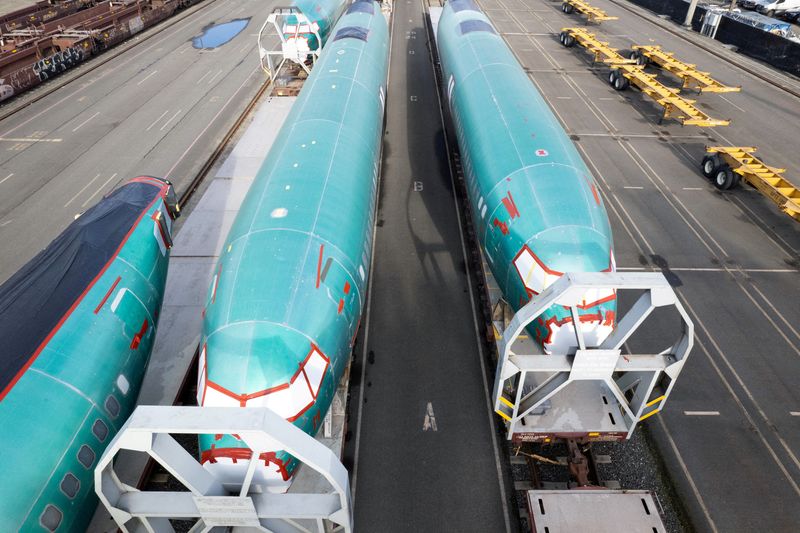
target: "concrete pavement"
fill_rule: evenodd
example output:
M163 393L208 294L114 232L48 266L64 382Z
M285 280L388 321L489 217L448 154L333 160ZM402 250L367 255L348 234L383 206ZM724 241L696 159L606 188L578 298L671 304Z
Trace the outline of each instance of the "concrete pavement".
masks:
M351 470L357 532L517 531L517 516L509 516L506 464L488 405L486 384L471 306L465 262L442 129L437 93L428 48L429 42L420 2L401 0L395 4L390 77L387 94L387 118L377 232L369 296L370 304L351 374L357 376L351 383L349 429L353 436L346 449L345 463Z
M264 75L259 68L255 35L273 5L242 0L212 0L177 24L28 107L0 122L0 238L5 252L0 259L0 283L54 238L75 217L124 180L145 174L168 177L182 192L264 81ZM247 27L231 41L214 50L193 49L191 39L201 34L206 25L230 21L236 18L252 18Z

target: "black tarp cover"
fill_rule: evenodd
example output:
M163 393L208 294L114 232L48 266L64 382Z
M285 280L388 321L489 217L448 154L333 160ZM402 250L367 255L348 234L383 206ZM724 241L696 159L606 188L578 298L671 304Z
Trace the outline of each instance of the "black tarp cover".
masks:
M0 287L0 401L8 393L18 373L24 369L41 344L78 299L84 294L98 275L115 256L116 251L140 216L163 189L154 183L132 181L115 190L77 219L51 243Z

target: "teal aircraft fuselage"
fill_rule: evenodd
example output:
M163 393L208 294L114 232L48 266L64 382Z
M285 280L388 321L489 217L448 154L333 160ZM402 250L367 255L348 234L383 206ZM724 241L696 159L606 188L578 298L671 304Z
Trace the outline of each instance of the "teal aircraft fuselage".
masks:
M445 3L437 30L437 41L447 99L463 163L472 217L483 253L507 303L517 310L542 291L565 272L594 272L614 270L611 232L605 207L594 179L547 103L523 70L502 38L472 0L456 0ZM587 344L597 345L611 332L615 320L616 300L614 291L594 291L586 295L580 311L580 319ZM570 313L562 306L552 306L528 328L546 350L565 353L577 346Z
M172 219L177 213L168 182L142 176L118 188L74 221L66 230L0 288L0 450L3 460L0 488L0 531L84 531L96 507L93 477L95 462L133 409L153 343L167 273Z
M198 404L208 406L267 406L313 436L321 426L348 361L364 306L371 257L388 63L389 38L387 23L377 2L361 1L353 3L335 26L319 60L305 84L247 194L224 245L207 297L198 378ZM199 438L203 464L226 482L242 480L250 452L234 435L206 435ZM262 453L254 484L265 490L286 490L297 461L282 450Z

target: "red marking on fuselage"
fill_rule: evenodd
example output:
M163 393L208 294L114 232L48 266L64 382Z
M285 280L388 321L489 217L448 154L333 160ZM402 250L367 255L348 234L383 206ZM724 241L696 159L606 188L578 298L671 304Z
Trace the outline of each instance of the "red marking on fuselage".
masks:
M340 299L338 305L338 307L337 314L341 314L344 308L344 300L342 299Z
M591 189L595 200L597 205L599 206L601 202L598 193L596 186L593 182L591 185Z
M149 324L148 320L145 318L139 331L133 338L130 345L130 349L137 349L143 337L147 331Z
M118 276L111 286L94 311L94 314L98 314L101 309L108 299L118 284L121 279L121 276Z
M346 281L343 288L344 294L349 294L351 287L348 281Z
M515 203L512 195L510 191L507 194L507 196L502 198L502 202L509 214L512 220L515 218L520 217L519 211Z
M217 458L226 458L231 459L234 464L239 460L250 460L253 455L253 451L247 448L217 448L212 444L211 449L203 451L201 455L201 465L206 462L217 463ZM291 476L288 472L287 463L278 459L275 452L264 452L259 455L258 459L264 462L265 467L272 463L276 465L284 481L288 481Z
M507 225L503 222L502 222L497 218L495 218L493 222L493 226L498 227L503 235L508 235L509 231Z
M324 245L320 245L320 246L317 269L316 283L315 287L318 289L320 285L321 272L323 255Z
M9 383L0 393L0 401L2 401L23 375L30 367L45 347L81 302L86 295L94 286L105 273L111 264L115 261L121 250L124 246L145 215L159 199L165 198L165 192L169 186L162 184L161 194L155 197L141 213L121 242L99 273L92 280L64 314L23 366Z
M224 387L209 380L206 369L206 374L205 387L203 393L203 404L205 396L205 388L209 387L239 402L241 407L246 407L247 401L281 390L289 388L302 372L311 389L310 381L305 373L304 368L315 351L321 356L326 363L325 369L323 371L323 377L327 370L330 364L330 360L319 348L316 344L311 343L311 348L302 362L298 364L298 369L288 382L266 389L252 393L242 394L238 394ZM288 422L293 422L305 413L315 402L315 398L294 416L287 418ZM312 397L317 398L311 390Z

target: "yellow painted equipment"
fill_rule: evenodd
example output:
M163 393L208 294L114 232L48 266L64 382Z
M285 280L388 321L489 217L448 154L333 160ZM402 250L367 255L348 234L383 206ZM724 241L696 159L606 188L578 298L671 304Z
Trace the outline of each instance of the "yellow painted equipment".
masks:
M564 0L562 4L562 11L568 14L572 13L574 11L586 15L589 22L598 22L612 20L618 20L618 17L614 16L610 16L603 10L595 7L582 0Z
M593 54L594 58L594 62L600 62L608 64L619 65L627 64L632 65L637 65L636 60L628 59L619 54L618 49L609 46L608 42L598 40L594 34L582 28L574 27L576 28L563 28L560 35L560 39L562 44L568 47L573 46L576 42ZM571 41L565 38L568 37L572 37Z
M800 223L800 190L781 176L786 169L769 167L752 154L758 149L754 147L730 147L716 146L706 148L708 155L703 159L702 168L703 174L710 178L716 187L723 190L733 188L738 184L740 177L746 181L777 205L779 209Z
M618 49L609 46L608 42L598 40L595 35L582 28L563 28L560 35L560 40L563 45L569 47L577 43L593 54L595 62L600 62L610 65L612 69L609 78L609 83L617 90L624 90L631 84L635 85L645 94L651 98L664 109L661 119L672 118L677 120L683 125L694 125L703 127L726 126L731 121L712 118L694 106L694 100L686 99L680 95L678 90L668 87L656 80L654 75L644 72L643 67L637 63L635 59L628 59L619 54Z
M707 72L697 70L696 65L686 63L677 59L672 52L667 52L657 45L634 45L630 59L635 60L641 65L652 63L664 70L670 72L682 79L682 89L697 89L701 92L727 93L741 91L741 86L727 86L709 76Z

